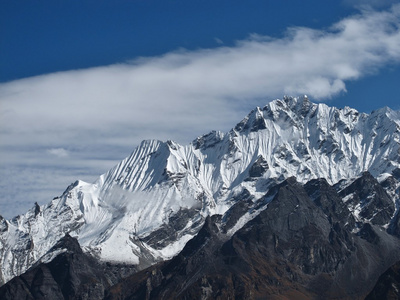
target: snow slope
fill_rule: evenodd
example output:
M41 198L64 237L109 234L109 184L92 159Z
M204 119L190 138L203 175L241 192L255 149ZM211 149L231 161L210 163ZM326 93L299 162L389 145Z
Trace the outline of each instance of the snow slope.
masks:
M324 178L332 185L343 179L355 178L364 171L368 171L375 177L388 173L400 166L400 113L386 108L379 109L368 115L347 107L340 109L312 103L305 97L296 98L289 97L272 101L263 108L256 108L230 131L225 133L215 131L197 138L190 145L182 146L174 142L144 141L126 158L92 184L78 181L68 187L62 195L43 207L36 206L26 213L11 220L0 219L0 284L22 273L38 260L66 233L77 237L84 250L105 261L123 262L137 264L141 268L176 255L197 232L208 215L223 214L246 195L245 199L255 203L265 195L271 185L294 175L302 183L314 178ZM230 236L252 217L255 213L246 213L229 232Z

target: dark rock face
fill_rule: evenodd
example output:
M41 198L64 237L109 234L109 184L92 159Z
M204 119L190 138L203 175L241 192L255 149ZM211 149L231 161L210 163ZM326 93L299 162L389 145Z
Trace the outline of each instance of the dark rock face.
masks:
M319 272L326 272L333 271L341 261L348 254L340 247L335 247L339 240L344 243L348 243L350 249L352 246L351 240L347 241L348 237L337 230L332 221L339 221L333 215L330 221L324 214L308 196L305 190L293 179L289 179L280 188L278 193L270 204L267 210L263 211L254 222L262 224L262 228L266 228L265 235L274 240L275 247L274 250L281 254L283 258L295 264L306 274L316 274ZM260 238L260 242L265 241Z
M365 299L368 300L381 300L379 299L395 300L400 299L400 261L393 265L384 273L380 276L378 281L372 291L368 295Z
M400 238L400 214L398 211L397 213L392 220L392 221L388 230L389 233L394 235Z
M4 232L7 231L8 227L8 225L5 219L0 215L0 232Z
M134 267L124 266L114 266L101 264L91 257L83 253L77 240L67 235L56 244L52 250L63 249L67 249L48 263L42 263L34 266L21 276L16 277L0 288L0 299L102 299L106 288L120 280L122 274L126 276L136 271Z
M381 185L387 192L395 202L396 210L394 216L393 216L387 229L387 232L400 238L400 213L399 215L400 207L400 170L398 168L392 171L392 175L388 177L380 183Z
M40 207L37 202L35 202L34 207L34 212L35 218L40 212Z
M176 239L176 238L186 226L190 220L192 220L198 215L199 209L193 209L181 208L178 212L173 215L169 217L169 223L165 224L158 229L142 239L145 242L151 246L156 249L161 249L167 246L172 241ZM198 218L192 225L190 230L184 231L185 234L189 233L196 232L201 225L204 219Z
M347 206L339 196L334 188L328 184L328 182L324 179L316 179L308 182L304 187L308 195L314 202L323 212L326 215L332 219L333 218L338 221L340 226L345 228L350 229L354 228L355 222L354 218Z
M361 210L359 215L364 221L369 221L373 224L382 225L387 224L391 219L395 211L393 200L388 195L384 189L372 175L368 172L364 172L361 177L356 180L349 186L340 192L340 196L344 197L348 196L349 198L346 203L350 209L354 209L359 205Z
M264 157L260 155L253 165L250 167L249 172L249 177L252 178L256 178L262 176L269 168L269 166L267 162L264 158Z
M253 202L249 199L248 199L238 202L231 207L224 216L225 225L223 229L224 233L225 233L235 225L240 218L241 217L253 206Z
M192 142L195 147L195 149L201 149L212 148L219 144L222 140L222 137L215 131L211 131L210 133L202 136L198 138Z
M258 109L254 109L256 110L251 111L249 115L235 126L235 130L239 132L241 131L250 130L251 132L255 132L261 130L266 129L266 126L264 117L259 113Z

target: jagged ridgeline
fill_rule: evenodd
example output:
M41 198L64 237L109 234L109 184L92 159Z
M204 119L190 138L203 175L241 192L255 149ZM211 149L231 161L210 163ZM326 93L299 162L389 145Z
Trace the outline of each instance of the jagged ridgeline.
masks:
M39 299L39 294L51 294L52 299L74 298L143 299L214 299L219 298L256 299L267 295L278 298L364 298L372 290L380 275L400 258L400 222L398 213L400 180L400 113L385 107L366 115L348 107L340 109L310 102L307 97L286 97L255 109L227 133L213 131L196 139L190 145L182 146L174 142L144 141L129 156L92 184L78 181L70 185L61 196L42 206L36 205L24 215L8 220L0 218L0 248L1 280L0 296L6 299L21 297ZM60 272L60 265L69 266L68 272ZM79 269L76 259L89 267Z

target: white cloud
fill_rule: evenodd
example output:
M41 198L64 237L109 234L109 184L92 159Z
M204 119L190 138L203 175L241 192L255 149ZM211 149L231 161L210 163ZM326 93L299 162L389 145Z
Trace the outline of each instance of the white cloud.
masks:
M77 174L86 167L85 174L96 174L110 165L109 159L121 159L144 138L171 139L186 143L197 136L212 129L227 130L243 117L255 105L264 105L266 101L287 94L305 94L318 99L327 99L346 91L346 82L376 72L382 67L400 61L400 5L396 5L387 11L376 12L369 10L343 20L324 31L298 27L289 29L284 37L278 39L254 34L231 47L221 46L217 48L192 51L180 50L157 57L141 58L128 63L88 69L62 72L0 84L0 164L8 168L0 168L0 179L13 187L21 183L6 174L5 169L23 165L26 170L31 165L62 169L69 168L66 172ZM46 173L51 186L66 186ZM1 195L0 204L10 200L8 195ZM92 164L91 157L105 164ZM34 176L27 179L34 183Z
M69 156L69 152L66 149L62 148L52 148L47 150L48 153L55 156L59 158L64 158Z

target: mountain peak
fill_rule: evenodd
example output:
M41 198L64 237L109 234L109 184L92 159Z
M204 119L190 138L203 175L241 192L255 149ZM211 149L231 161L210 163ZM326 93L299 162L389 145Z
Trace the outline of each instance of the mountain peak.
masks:
M198 233L208 216L227 214L231 212L246 212L241 218L237 213L231 222L229 231L231 235L270 203L271 189L279 183L292 184L304 184L310 180L324 178L329 185L355 178L367 170L375 178L382 174L400 168L400 113L385 109L366 116L350 108L339 109L311 102L307 96L297 97L286 97L272 101L262 108L256 107L228 133L213 131L198 138L184 147L173 141L145 140L126 158L100 177L94 184L78 181L70 185L63 194L42 207L34 209L10 222L0 219L0 242L1 250L0 262L4 267L0 274L0 280L6 281L24 271L47 252L66 233L76 237L83 250L105 261L135 263L139 269L159 261L171 258L182 250L186 243ZM380 226L392 216L372 219L373 208L360 217L375 220ZM390 207L386 198L384 202L374 201L368 207ZM359 203L354 199L354 211Z

